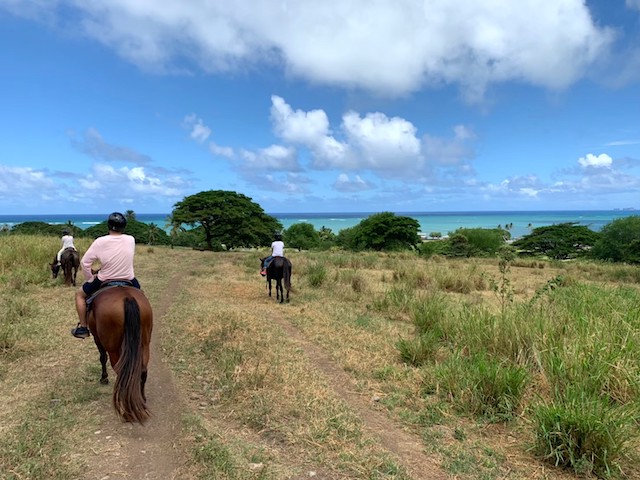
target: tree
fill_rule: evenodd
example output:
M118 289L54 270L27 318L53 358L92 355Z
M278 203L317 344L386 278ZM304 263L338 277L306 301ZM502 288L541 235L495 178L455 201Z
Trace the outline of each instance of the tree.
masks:
M382 212L368 217L355 226L350 228L341 230L338 235L338 243L345 248L357 251L367 249L380 251L385 250L402 250L415 247L421 243L418 233L419 229L419 222L413 218L402 216L398 216L391 212Z
M584 226L579 225L574 222L570 222L535 228L531 233L513 242L513 246L521 250L521 253L533 255L544 255L556 259L565 259L583 255L594 245L600 234Z
M169 237L165 231L159 228L154 224L149 225L143 222L133 219L127 221L124 233L133 236L137 244L141 243L161 245L169 244ZM94 239L108 234L108 225L106 220L96 225L94 225L84 230L84 234Z
M591 254L594 258L608 261L640 264L640 216L635 215L614 220L603 227L600 232L600 237L593 247Z
M288 247L296 248L299 250L305 249L306 250L319 247L321 241L319 233L314 228L312 224L304 222L296 223L290 226L284 233L284 238L285 242Z
M273 217L266 214L260 206L244 195L232 191L214 190L209 190L185 197L182 201L175 203L171 218L175 225L201 226L205 235L205 241L208 248L213 250L214 246L225 245L227 249L238 247L250 247L270 245L275 232L282 229L281 223Z
M125 219L126 217L127 221L136 220L136 215L134 211L130 209L125 211Z

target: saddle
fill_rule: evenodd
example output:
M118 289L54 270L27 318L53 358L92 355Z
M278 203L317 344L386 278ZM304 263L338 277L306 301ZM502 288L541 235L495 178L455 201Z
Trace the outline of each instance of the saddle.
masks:
M127 280L111 280L103 282L99 289L89 297L86 299L87 309L87 314L91 310L91 306L95 298L100 294L109 289L117 287L128 286L132 287L134 286L132 282Z

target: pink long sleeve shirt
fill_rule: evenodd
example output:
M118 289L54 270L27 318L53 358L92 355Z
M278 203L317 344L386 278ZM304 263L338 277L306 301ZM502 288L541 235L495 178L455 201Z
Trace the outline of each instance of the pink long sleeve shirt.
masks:
M96 239L82 257L81 264L85 279L90 282L95 278L91 271L91 267L95 261L99 261L101 265L100 269L97 275L101 281L112 280L131 280L135 277L133 263L135 251L135 241L134 237L126 234L110 234Z

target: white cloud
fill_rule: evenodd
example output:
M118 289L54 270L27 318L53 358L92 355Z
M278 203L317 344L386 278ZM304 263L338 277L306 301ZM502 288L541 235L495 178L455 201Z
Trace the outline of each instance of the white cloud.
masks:
M271 145L269 147L255 151L241 150L241 156L244 161L242 168L251 171L257 170L280 171L285 171L294 172L300 170L295 149L291 147L287 147L279 145Z
M334 189L340 192L358 192L372 189L374 187L364 180L357 174L352 181L348 175L343 173L339 175L334 184Z
M360 168L369 168L373 170L381 170L402 175L409 169L419 169L422 162L420 156L421 145L420 141L416 136L416 128L410 121L397 117L389 118L381 112L370 113L361 118L357 112L349 112L343 116L342 127L351 146L358 151L361 161Z
M204 124L202 119L197 117L195 114L190 114L185 117L183 123L186 128L190 130L190 138L200 143L202 143L208 139L211 134L211 129Z
M326 113L322 110L314 110L307 112L298 109L294 111L280 96L272 96L271 117L275 132L280 137L287 142L303 144L309 146L313 146L329 134L329 121Z
M225 157L230 159L235 157L235 151L230 147L225 147L217 145L215 142L211 141L209 144L209 149L213 155Z
M366 0L310 2L283 2L279 0L258 0L251 2L232 2L221 0L192 0L188 2L151 2L143 0L112 0L108 2L83 2L68 0L32 3L4 0L4 8L29 17L39 8L41 17L64 12L66 29L74 19L78 24L71 27L114 49L123 57L143 68L159 71L180 71L185 69L185 58L208 72L224 72L264 63L286 68L288 72L316 83L367 89L387 95L397 95L415 91L426 83L459 83L471 98L478 98L491 82L515 80L554 89L566 87L583 76L593 62L607 52L614 38L612 31L595 23L584 0L556 0L541 7L538 1L484 0L429 0L383 0L372 2ZM626 0L629 7L636 8L638 0Z
M42 198L48 194L53 194L58 187L54 181L48 177L44 171L28 167L15 167L0 165L0 199L9 200L15 198L29 198L33 197Z
M626 0L626 5L628 8L640 10L640 0Z
M164 180L158 177L151 175L145 171L144 167L127 168L129 167L114 168L112 165L96 164L92 166L92 172L79 180L80 185L86 189L92 189L97 197L113 197L118 191L126 195L132 192L143 195L169 197L176 197L181 195L184 182L176 177Z
M590 153L585 156L578 159L578 163L583 167L607 168L611 167L613 160L609 155L605 154L595 155Z

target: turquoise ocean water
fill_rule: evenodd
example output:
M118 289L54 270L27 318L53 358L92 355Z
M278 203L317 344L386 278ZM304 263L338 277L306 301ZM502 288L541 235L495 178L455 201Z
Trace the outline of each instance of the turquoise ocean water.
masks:
M575 222L597 231L612 220L632 215L640 215L640 210L612 210L610 211L514 211L492 212L397 212L397 214L414 218L419 222L421 232L427 235L436 231L445 236L459 228L493 228L512 224L511 233L514 238L528 234L533 228L567 222ZM336 233L342 229L354 226L373 213L335 213L269 213L281 222L284 228L289 228L293 223L306 222L311 223L317 231L324 226ZM104 221L108 214L57 214L55 215L0 215L0 226L5 225L9 227L27 221L38 221L62 225L70 221L73 225L83 229ZM154 223L162 228L166 228L168 213L144 214L136 213L136 219L146 223Z

